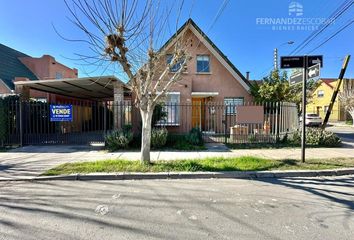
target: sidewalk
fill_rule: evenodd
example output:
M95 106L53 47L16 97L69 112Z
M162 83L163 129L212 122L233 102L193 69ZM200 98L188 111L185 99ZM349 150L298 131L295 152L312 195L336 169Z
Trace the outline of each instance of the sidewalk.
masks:
M71 162L90 161L112 159L138 160L140 155L139 151L109 153L105 151L92 151L90 148L81 146L27 146L22 148L12 150L9 152L4 152L0 153L0 178L8 178L31 177L37 176L49 169L57 165ZM252 149L230 150L218 148L214 150L194 152L162 151L155 151L151 152L151 161L162 160L193 159L197 159L209 157L228 157L251 156L273 159L300 159L300 149ZM344 148L317 148L307 149L306 154L307 158L314 158L318 159L331 158L354 158L354 148L351 144Z

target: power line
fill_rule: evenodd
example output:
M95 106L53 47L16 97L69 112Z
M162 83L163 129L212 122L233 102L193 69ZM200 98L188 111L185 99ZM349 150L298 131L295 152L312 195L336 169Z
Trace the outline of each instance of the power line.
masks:
M345 25L340 29L329 37L319 45L310 51L309 53L311 53L319 48L329 41L341 32L352 24L354 23L354 19L351 20Z
M323 27L318 29L312 33L296 48L288 55L292 55L299 52L303 49L311 42L328 27L332 24L331 23L337 19L342 15L353 5L354 1L353 0L349 2L347 1L346 1L339 7L334 11L328 19L334 19L331 21L326 21L326 23Z

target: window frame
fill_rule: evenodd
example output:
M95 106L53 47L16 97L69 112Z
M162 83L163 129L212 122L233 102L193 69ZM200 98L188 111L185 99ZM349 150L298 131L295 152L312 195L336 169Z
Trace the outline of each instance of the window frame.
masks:
M236 106L244 106L244 97L224 97L224 104L225 106L224 115L230 116L228 115L236 115L237 113ZM235 103L236 103L236 100L242 100L242 104L234 104L230 105L226 104L225 100L228 100L226 99L234 101L232 102ZM231 110L232 108L232 112Z
M325 94L324 90L317 90L317 98L323 98ZM323 93L320 95L319 92Z
M160 120L154 125L157 126L180 126L180 120L181 122L180 115L180 107L181 109L180 102L180 92L170 92L166 93L166 95L167 97L172 95L177 96L177 101L174 102L170 100L168 101L164 101L165 105L163 107L167 114L166 120Z
M180 61L175 64L175 65L170 67L170 72L172 73L176 73L182 66L182 65L181 61ZM173 54L166 54L166 64L169 65L172 60L173 56ZM185 70L182 71L185 72Z
M55 72L55 79L63 79L63 73L61 72ZM59 76L61 77L58 77Z
M199 74L210 74L211 72L211 59L210 55L206 54L197 54L196 57L196 73ZM198 71L198 57L208 57L208 69L209 67L208 71Z

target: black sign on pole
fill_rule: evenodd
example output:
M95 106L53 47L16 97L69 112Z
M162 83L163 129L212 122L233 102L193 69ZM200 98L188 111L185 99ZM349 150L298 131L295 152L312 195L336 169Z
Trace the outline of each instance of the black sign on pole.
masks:
M281 59L281 68L285 69L288 68L303 68L305 59L305 56L282 56ZM310 56L307 56L307 66L310 67L317 64L320 64L321 67L323 67L323 56L321 55L314 55Z
M304 56L282 56L281 59L281 68L303 68L304 64Z
M307 63L308 67L315 66L313 65L320 64L321 69L323 66L323 56L321 55L313 55L311 56L306 57L308 58L308 59Z

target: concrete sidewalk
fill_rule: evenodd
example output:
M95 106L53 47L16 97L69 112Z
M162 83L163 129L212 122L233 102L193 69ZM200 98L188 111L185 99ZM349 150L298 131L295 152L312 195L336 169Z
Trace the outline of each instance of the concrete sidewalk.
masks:
M37 176L49 169L60 164L74 162L102 160L109 159L120 159L135 160L139 159L139 152L135 151L109 153L105 151L94 151L87 147L79 146L27 146L22 148L0 153L0 178L8 178L31 177ZM237 150L188 152L172 151L155 151L151 152L151 157L153 161L160 160L197 159L208 157L228 157L251 156L261 157L271 159L300 159L300 149L288 148L290 149L247 149ZM307 149L306 156L310 158L322 159L327 158L354 158L354 147L348 146L344 148L317 148Z

